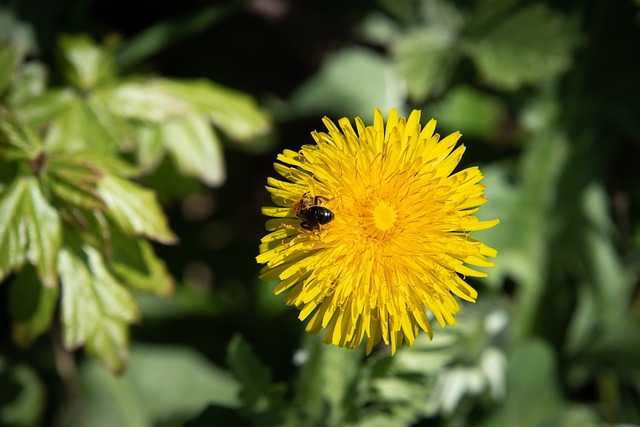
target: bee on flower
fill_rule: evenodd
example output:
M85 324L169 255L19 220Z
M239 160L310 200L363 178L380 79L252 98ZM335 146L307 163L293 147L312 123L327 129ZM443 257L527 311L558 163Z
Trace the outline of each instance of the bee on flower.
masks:
M298 308L300 320L308 320L306 331L313 333L325 330L324 342L357 349L365 338L367 355L381 341L390 346L393 354L404 341L411 347L421 329L433 336L427 312L431 312L441 326L455 324L454 316L460 309L457 298L475 303L477 292L463 278L487 276L473 267L493 267L487 257L495 257L497 251L470 237L472 232L496 226L500 220L480 221L473 215L485 201L481 170L474 166L454 173L465 149L463 144L455 148L461 134L456 132L442 139L435 132L435 119L421 127L419 110L413 111L408 119L399 118L397 110L391 110L385 126L381 111L376 109L372 126L366 126L360 118L355 118L355 129L347 118L340 119L337 126L328 118L323 119L328 132L312 132L315 145L304 145L299 152L286 150L278 156L275 171L285 179L267 178L267 188L276 206L263 208L269 233L262 240L258 262L265 265L260 273L263 280L279 280L275 293L287 292L285 302Z

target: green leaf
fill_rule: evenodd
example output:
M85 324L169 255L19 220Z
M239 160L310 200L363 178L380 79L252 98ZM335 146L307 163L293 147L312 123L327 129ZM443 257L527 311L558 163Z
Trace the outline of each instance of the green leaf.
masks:
M240 384L239 396L242 406L248 415L260 421L261 426L281 425L284 406L284 397L285 389L283 384L273 384L271 371L256 356L246 341L239 335L235 335L228 346L227 361L235 378Z
M2 391L0 395L2 399L0 409L0 425L7 426L28 427L41 425L43 414L46 404L46 393L44 385L32 368L25 364L7 364L4 359L0 356L0 384L2 384Z
M0 96L4 94L8 89L15 74L20 57L20 53L18 49L14 44L6 42L0 42L0 64L3 64L0 68Z
M45 286L54 287L57 283L56 261L62 238L60 219L55 209L51 207L45 198L39 185L34 177L17 178L0 196L0 256L0 280L4 279L10 272L21 267L23 263L27 260L36 267L39 276Z
M29 100L40 96L45 92L47 83L47 69L44 64L37 62L29 62L21 65L17 74L14 78L13 83L7 95L7 104L18 108Z
M443 92L447 85L460 56L455 44L457 36L452 30L440 26L436 27L420 29L408 33L393 46L393 57L399 72L407 81L410 95L417 100L430 96L438 95Z
M179 424L203 411L209 405L232 408L239 406L237 398L238 385L230 374L217 366L213 365L202 356L190 348L163 346L134 345L131 350L130 362L125 373L118 377L111 375L99 366L91 361L84 362L79 371L83 402L83 420L95 427L130 426L141 426Z
M225 179L225 170L223 153L220 141L215 133L204 117L190 116L181 120L171 121L162 127L162 135L165 146L174 158L177 166L181 173L198 177L206 184L212 186L219 186L223 184Z
M63 201L74 207L79 207L89 210L106 210L107 208L97 189L97 185L104 175L104 171L81 154L61 155L52 155L47 159L43 172L43 179L46 181L54 195Z
M127 287L144 292L152 293L161 296L173 294L174 286L173 280L163 260L156 256L152 245L148 241L141 239L131 239L116 230L111 229L111 251L110 267Z
M9 145L14 149L9 156L25 159L33 159L39 154L42 144L38 136L27 126L18 119L11 111L0 105L0 149L3 143Z
M99 192L108 208L107 213L120 227L126 234L146 236L151 239L167 244L175 243L178 239L169 228L166 217L162 211L154 192L143 188L126 179L107 174L100 182L98 186Z
M554 11L544 4L538 3L524 6L515 6L516 10L510 9L493 15L493 19L471 28L465 36L462 45L463 49L475 64L485 80L498 88L515 89L524 84L534 84L543 82L558 76L570 67L572 60L572 53L576 46L577 38L570 22L561 14ZM493 8L492 2L486 2L485 8Z
M63 116L76 102L76 96L72 90L66 88L64 89L51 89L36 97L30 99L26 102L16 108L16 112L27 124L35 129L39 129L58 117Z
M114 69L113 60L109 53L103 48L99 46L87 36L63 36L60 40L60 45L62 53L61 57L63 65L64 74L66 79L70 85L84 91L90 90L112 78L114 74Z
M169 92L156 80L134 81L103 89L96 94L98 98L103 100L110 110L115 114L124 118L159 124L164 123L169 120L185 117L195 112L189 103L181 96Z
M265 134L271 130L270 119L266 111L259 107L252 96L217 84L207 80L172 80L164 79L157 81L157 85L177 97L186 101L197 111L209 118L213 124L233 139L242 142L248 142L253 138Z
M20 272L11 283L10 291L9 310L14 321L13 328L13 337L17 344L23 347L30 345L34 340L49 329L55 312L60 289L43 287L33 267L27 267Z
M158 168L164 157L166 150L163 143L161 127L139 123L134 126L135 139L136 143L135 151L136 151L137 164L143 172L148 173Z
M473 137L488 140L496 137L502 129L502 122L506 114L505 107L500 99L489 94L466 86L458 86L448 91L440 102L431 106L428 110L430 114L438 119L438 126L443 126L451 131L458 130L462 131L465 137Z
M130 293L114 279L107 269L101 254L91 247L85 245L82 250L65 246L59 253L59 269L62 282L62 333L65 347L71 350L85 344L86 353L98 360L114 372L122 372L128 356L128 323L137 321L139 316L136 302Z
M368 117L363 116L363 112L372 115L374 108L379 108L384 111L403 105L406 97L406 87L394 70L393 66L385 57L370 50L354 47L349 47L341 50L326 58L317 74L305 82L290 98L291 114L300 115L331 115L362 116L366 122Z

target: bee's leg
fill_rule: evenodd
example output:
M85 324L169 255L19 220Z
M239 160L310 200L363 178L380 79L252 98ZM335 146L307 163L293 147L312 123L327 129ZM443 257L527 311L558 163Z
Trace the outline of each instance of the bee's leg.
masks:
M330 200L329 198L322 196L315 196L314 199L314 203L315 205L319 205L322 202L326 202Z

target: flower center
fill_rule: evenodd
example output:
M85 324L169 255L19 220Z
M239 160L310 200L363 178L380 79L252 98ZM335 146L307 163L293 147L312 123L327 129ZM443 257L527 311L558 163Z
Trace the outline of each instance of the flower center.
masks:
M382 200L375 206L373 211L373 215L376 227L382 231L387 231L391 229L396 223L398 218L398 214L396 209L393 205L386 201Z

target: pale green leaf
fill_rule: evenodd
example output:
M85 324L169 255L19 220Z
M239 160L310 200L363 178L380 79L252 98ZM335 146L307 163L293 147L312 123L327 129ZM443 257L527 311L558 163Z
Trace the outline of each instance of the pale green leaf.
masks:
M117 122L107 111L81 98L74 98L68 102L65 110L61 112L51 121L49 129L45 137L45 144L48 152L63 153L70 153L85 152L102 155L109 155L120 150L122 141L122 133L116 129L122 129L122 123Z
M156 169L160 164L163 159L166 152L162 139L162 132L160 127L146 124L137 124L134 129L136 144L135 151L138 165L142 171L147 173Z
M7 104L18 108L29 100L43 95L46 89L47 81L47 69L44 64L37 62L29 62L21 65L7 96ZM32 126L34 124L28 123Z
M455 45L457 35L446 28L440 27L430 27L409 32L393 46L393 56L399 73L406 79L410 95L416 99L422 99L426 97L440 94L446 87L460 56Z
M168 226L167 218L162 211L154 192L146 189L126 179L111 175L106 175L100 182L98 186L99 193L109 209L107 213L120 227L126 234L145 236L151 239L167 244L175 243L177 239Z
M467 34L463 41L462 46L486 81L500 88L514 89L524 84L533 84L546 81L566 71L572 63L572 53L576 45L577 38L570 22L564 16L541 3L524 6L508 13L496 14L493 19ZM487 4L486 8L491 8L492 4Z
M341 50L327 57L317 74L305 82L291 97L291 114L300 115L332 115L361 116L366 122L368 118L365 114L373 114L374 108L380 108L383 112L403 105L406 97L406 86L395 72L392 64L384 56L367 49L355 47L350 47Z
M91 247L85 245L82 250L65 247L60 251L59 268L62 284L62 321L64 346L71 350L85 344L86 352L99 360L113 371L118 372L122 370L128 355L128 324L138 320L139 316L136 302L130 293L114 279L107 269L101 254Z
M196 176L206 184L212 186L221 186L226 178L223 153L219 139L205 118L201 116L190 116L181 120L171 121L162 127L162 138L167 149L175 159L177 167L183 174Z
M11 155L17 157L31 159L36 157L41 149L42 143L37 134L21 121L8 109L0 105L0 150L3 144L7 144L12 147L14 151Z
M207 117L219 128L231 138L245 143L258 136L263 135L270 131L271 125L269 117L266 111L262 109L250 95L222 86L207 80L165 80L157 80L157 85L175 96L188 102L194 109Z
M60 41L60 45L62 52L61 57L66 80L73 86L82 90L89 90L113 77L114 73L113 61L109 53L88 37L84 36L63 36Z
M0 229L0 279L19 267L27 260L36 267L39 277L46 286L54 287L57 283L56 259L61 243L61 225L59 217L56 211L46 200L38 183L35 178L18 178L9 186L0 197Z
M33 267L27 267L18 274L11 283L10 292L9 308L13 321L13 338L19 346L25 347L29 345L38 337L50 328L57 304L59 293L59 287L49 288L42 286Z
M40 128L62 115L66 114L67 110L76 104L76 96L72 90L66 88L64 89L51 89L36 97L30 99L23 104L16 107L16 113L30 126L34 128Z
M167 90L157 80L139 81L128 82L101 90L96 96L102 99L113 113L124 118L159 124L169 120L183 117L187 115L196 113L189 103L179 94L172 93Z

